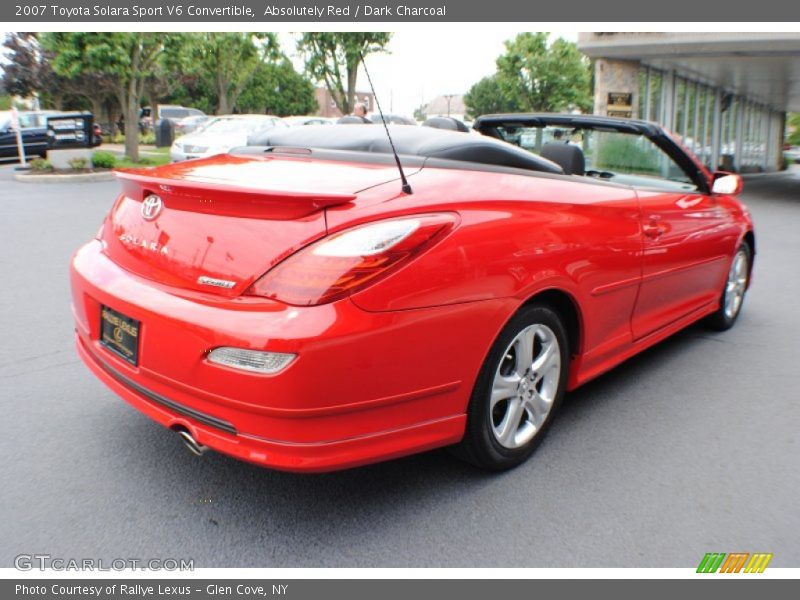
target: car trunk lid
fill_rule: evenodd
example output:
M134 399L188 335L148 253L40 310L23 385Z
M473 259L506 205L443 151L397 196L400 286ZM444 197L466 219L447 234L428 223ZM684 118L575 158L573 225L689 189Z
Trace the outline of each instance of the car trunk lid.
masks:
M123 190L102 231L106 254L120 266L138 275L167 285L193 289L226 296L238 296L257 278L285 257L326 233L325 208L354 202L359 190L374 186L396 177L396 170L387 165L364 165L279 156L260 157L223 155L208 159L175 164L153 169L117 171Z

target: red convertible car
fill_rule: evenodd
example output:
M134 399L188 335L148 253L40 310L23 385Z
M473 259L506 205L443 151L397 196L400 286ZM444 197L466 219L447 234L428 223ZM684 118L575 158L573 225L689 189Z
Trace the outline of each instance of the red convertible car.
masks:
M78 353L94 374L125 400L157 422L178 432L198 455L208 448L263 466L291 471L323 471L351 467L448 445L479 467L498 470L516 466L530 456L551 424L565 393L699 319L724 330L736 322L750 278L756 243L748 210L734 197L742 186L738 175L711 173L660 126L641 121L569 115L509 114L479 118L472 133L428 127L393 127L393 139L408 184L403 179L382 125L309 127L267 132L259 144L209 158L151 169L120 171L121 192L95 238L75 253L71 273Z

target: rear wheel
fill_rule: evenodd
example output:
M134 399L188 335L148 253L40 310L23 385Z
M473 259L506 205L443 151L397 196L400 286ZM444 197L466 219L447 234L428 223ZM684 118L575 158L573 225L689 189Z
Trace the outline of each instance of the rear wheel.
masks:
M718 310L707 318L707 324L716 330L726 330L732 327L737 319L741 310L749 279L752 256L752 251L749 245L745 242L739 248L733 258L720 299L720 306Z
M536 304L523 308L506 326L496 340L483 364L470 401L465 436L457 450L458 455L477 466L492 470L505 470L518 465L527 459L542 440L564 395L569 363L568 341L566 330L558 313L548 306Z

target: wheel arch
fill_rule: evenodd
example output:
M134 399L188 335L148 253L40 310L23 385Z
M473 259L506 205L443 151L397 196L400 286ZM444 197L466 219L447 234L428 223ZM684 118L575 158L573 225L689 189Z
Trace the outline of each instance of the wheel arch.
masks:
M562 319L567 330L570 354L574 356L581 353L583 344L583 320L580 308L575 298L567 292L558 288L550 288L537 292L529 297L519 308L535 303L545 303L556 311Z
M749 288L750 284L756 251L755 235L752 229L748 229L745 233L742 239L742 241L747 243L749 245L751 253L750 262L748 266L748 275L747 288Z
M755 255L756 251L755 238L753 230L747 230L743 237L743 241L748 243L753 255Z

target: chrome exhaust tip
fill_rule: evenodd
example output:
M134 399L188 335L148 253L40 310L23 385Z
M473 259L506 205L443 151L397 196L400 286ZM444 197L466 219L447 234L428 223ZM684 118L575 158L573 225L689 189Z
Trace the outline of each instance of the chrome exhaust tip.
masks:
M208 449L208 447L196 441L189 431L181 429L178 433L184 446L193 454L198 457L203 455Z

